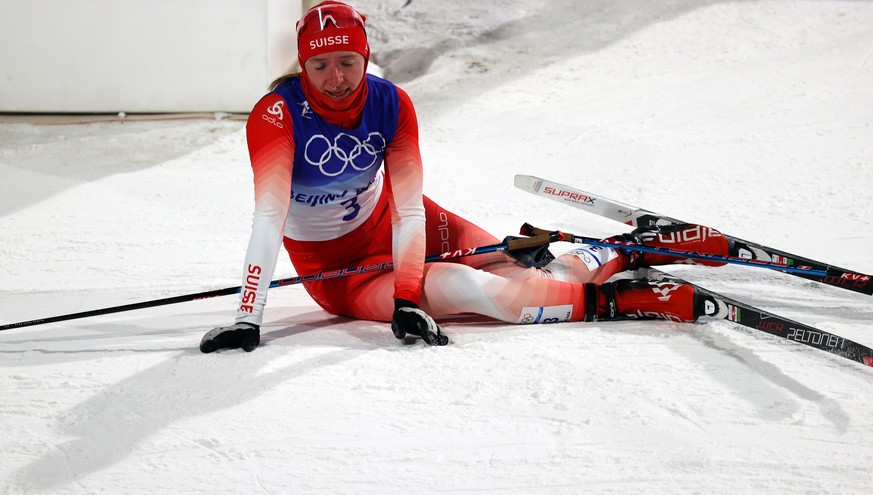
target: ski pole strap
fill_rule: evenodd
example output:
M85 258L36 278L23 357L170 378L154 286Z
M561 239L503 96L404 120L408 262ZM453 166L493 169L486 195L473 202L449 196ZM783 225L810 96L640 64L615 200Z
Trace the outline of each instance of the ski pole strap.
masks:
M719 255L709 254L671 248L647 246L629 242L614 242L567 233L559 232L564 241L623 250L627 250L653 253L675 257L711 261L770 269L779 271L823 277L827 275L827 271L805 266L794 266L781 263ZM525 223L520 230L525 235L537 235L542 232L549 232Z

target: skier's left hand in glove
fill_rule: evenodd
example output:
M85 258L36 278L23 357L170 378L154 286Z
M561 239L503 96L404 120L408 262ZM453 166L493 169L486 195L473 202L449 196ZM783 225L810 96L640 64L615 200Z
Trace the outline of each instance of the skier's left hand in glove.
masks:
M250 352L258 346L260 339L259 326L257 325L242 322L229 326L214 328L205 334L202 339L200 345L201 352L206 353L210 353L220 349L227 349L242 348L245 352Z
M396 338L401 340L405 338L407 334L419 336L429 345L434 346L443 346L449 343L448 337L442 334L441 329L432 318L423 311L413 302L403 299L396 299L392 322L392 330Z

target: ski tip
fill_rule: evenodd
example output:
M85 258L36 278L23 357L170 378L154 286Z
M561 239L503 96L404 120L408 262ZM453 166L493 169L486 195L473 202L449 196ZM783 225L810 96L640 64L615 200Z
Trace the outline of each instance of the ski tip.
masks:
M873 367L873 356L864 356L863 359L863 364L867 365L868 366Z
M542 179L533 176L527 175L518 174L514 176L514 183L515 187L522 189L533 191L537 191L540 183L542 183Z

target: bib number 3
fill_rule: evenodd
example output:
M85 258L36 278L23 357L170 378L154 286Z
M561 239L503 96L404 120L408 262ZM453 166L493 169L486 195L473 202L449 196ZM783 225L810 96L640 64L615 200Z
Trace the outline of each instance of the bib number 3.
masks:
M343 221L350 221L357 217L360 211L361 207L358 203L358 197L356 196L348 200L342 202L339 204L343 205L348 213L344 216L342 218Z

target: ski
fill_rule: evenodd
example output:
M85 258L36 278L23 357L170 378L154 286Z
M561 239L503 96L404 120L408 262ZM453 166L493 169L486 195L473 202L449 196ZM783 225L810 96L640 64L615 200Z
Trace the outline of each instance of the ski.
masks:
M673 248L650 246L624 241L605 240L559 231L549 231L535 227L528 223L524 223L520 230L520 234L533 236L542 233L547 233L551 238L572 243L649 253L653 253L695 260L702 260L718 262L728 264L735 264L758 268L762 268L792 273L796 272L825 275L825 271L818 271L806 266L793 266L778 262L764 261L738 257L707 254Z
M686 223L680 220L551 181L528 175L515 175L515 186L527 192L572 206L579 209L635 227L648 227ZM729 240L732 247L730 256L752 260L778 263L802 269L798 271L782 270L792 275L840 288L868 295L873 295L873 276L827 264L722 233Z
M654 268L643 268L633 272L632 278L646 278L654 282L677 283L691 285L714 300L716 306L706 311L707 316L701 318L724 319L740 325L828 352L865 365L873 367L873 349L853 341L825 331L775 314L720 294ZM560 232L550 232L525 223L521 229L521 235L542 236L547 234L551 237L556 234L559 239L573 241L572 237ZM620 319L633 319L627 316Z
M648 269L637 270L637 276L660 282L688 284L714 299L717 305L713 315L701 318L724 319L752 329L760 331L823 351L869 366L873 367L873 349L837 335L775 314L717 293L657 269Z

